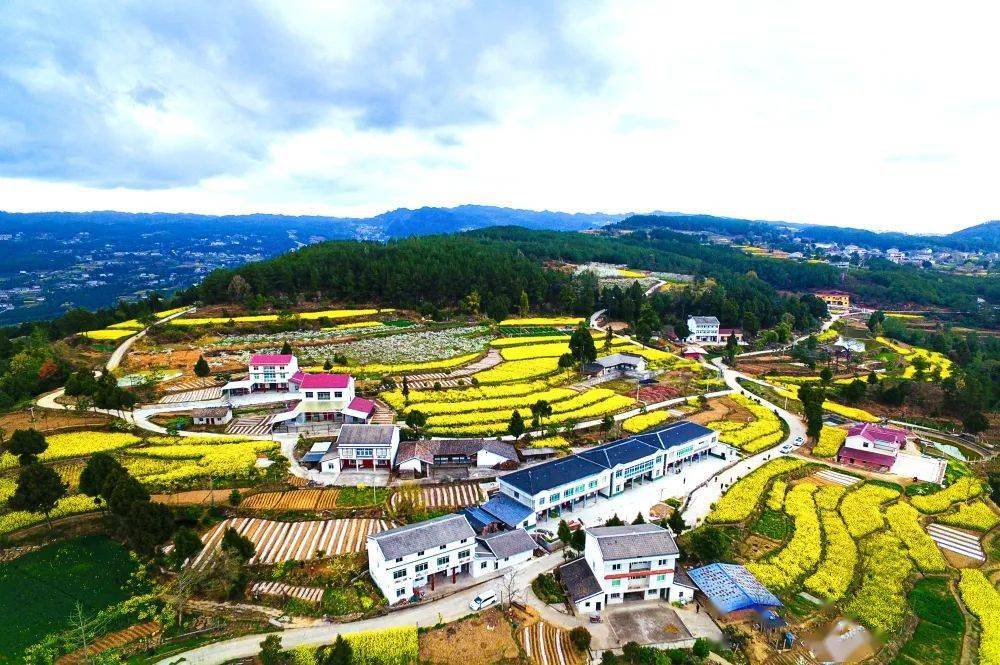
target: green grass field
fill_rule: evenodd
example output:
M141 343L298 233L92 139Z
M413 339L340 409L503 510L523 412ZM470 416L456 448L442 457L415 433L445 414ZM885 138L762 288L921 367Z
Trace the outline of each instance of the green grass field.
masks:
M77 602L81 603L86 617L144 590L140 588L130 588L129 579L138 566L121 545L104 537L90 536L52 545L0 566L0 663L21 663L23 650L48 634L65 629Z
M780 541L783 541L788 538L794 529L794 523L791 517L783 512L769 510L765 510L755 522L751 525L751 531L769 538Z
M902 647L892 665L921 665L929 663L956 664L960 661L965 622L964 617L944 578L929 577L918 581L909 595L909 602L919 621L912 638Z

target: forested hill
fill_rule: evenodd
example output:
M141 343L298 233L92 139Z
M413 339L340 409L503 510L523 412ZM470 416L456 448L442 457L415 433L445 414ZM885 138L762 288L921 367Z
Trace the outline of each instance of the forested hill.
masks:
M615 227L625 229L638 229L659 228L678 231L713 233L731 236L750 236L776 242L789 239L793 235L812 242L837 243L841 245L852 244L870 248L912 250L933 247L949 248L967 251L977 250L1000 251L1000 221L989 222L944 235L922 235L893 232L877 232L856 228L734 218L705 215L677 214L655 214L651 215L633 215L617 223Z
M917 304L970 310L976 308L976 296L1000 303L999 280L949 276L891 264L846 273L830 264L803 263L751 255L727 246L703 244L695 237L661 229L645 230L624 236L594 235L566 232L536 231L515 227L496 227L456 235L409 238L386 243L335 241L310 246L276 258L209 274L203 283L183 294L188 301L225 302L245 290L229 288L236 274L246 281L253 295L288 299L317 296L348 302L375 302L386 306L452 308L473 291L478 292L485 310L494 313L510 312L525 291L533 305L555 311L591 312L596 296L592 286L561 271L543 269L545 261L589 262L600 261L659 271L690 274L716 279L727 296L748 299L755 304L737 305L738 310L752 309L761 322L772 321L784 310L776 291L802 291L832 287L849 288L862 297L889 305Z

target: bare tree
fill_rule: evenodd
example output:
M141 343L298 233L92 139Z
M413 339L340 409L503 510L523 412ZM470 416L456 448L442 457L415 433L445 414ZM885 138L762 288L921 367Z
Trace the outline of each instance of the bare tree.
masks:
M500 579L501 600L508 610L513 603L521 600L523 595L523 590L520 586L518 572L512 568L507 570Z

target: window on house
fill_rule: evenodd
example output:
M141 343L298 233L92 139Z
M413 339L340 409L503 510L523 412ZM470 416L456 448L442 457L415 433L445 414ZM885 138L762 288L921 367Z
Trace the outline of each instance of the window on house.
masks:
M615 579L617 580L613 580L611 584L612 587L620 587L621 585L621 580Z
M343 393L341 391L338 391L334 392L334 397L337 398L341 398L343 397Z
M403 561L403 557L399 557L395 559L395 562L401 562Z
M668 565L668 563L669 563L667 559L660 559L657 561L657 565L660 566Z
M420 550L422 551L418 551L417 555L420 556L424 555L424 552L426 551Z
M449 557L447 556L443 556L445 557L439 557L437 560L437 565L440 566L445 566L447 565L449 561Z
M405 589L401 588L396 591L396 596L398 597L402 597L405 593Z
M471 550L463 550L459 552L459 558L466 558L470 556L471 552Z
M551 500L549 501L554 503L558 501L560 496L557 492L556 494L552 494L549 498Z
M481 563L480 568L482 569L486 569L488 565L488 563L484 561L484 562Z
M617 571L622 569L622 564L618 563L614 563L616 564L612 564L611 568L613 571Z
M311 391L307 391L304 395L308 398L312 398L314 395L315 394Z
M406 576L406 571L405 569L401 569L393 572L393 579L395 580L403 578Z
M666 575L658 575L657 577L657 581L662 582L666 580Z
M416 573L420 573L426 571L428 568L428 563L424 562L419 564L415 566L415 571Z
M438 548L441 550L443 550L447 548L447 545L442 545Z

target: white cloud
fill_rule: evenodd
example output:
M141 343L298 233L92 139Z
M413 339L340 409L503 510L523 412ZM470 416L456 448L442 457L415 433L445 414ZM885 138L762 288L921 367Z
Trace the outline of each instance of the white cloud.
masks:
M344 3L264 6L251 23L221 36L188 27L148 34L149 22L119 49L130 56L125 63L107 43L93 58L94 84L104 105L68 133L92 133L44 143L47 168L30 170L30 152L40 127L0 112L0 204L11 211L40 209L371 214L395 207L476 203L578 211L674 210L912 231L943 232L1000 216L993 164L1000 145L1000 95L993 83L996 58L993 31L1000 9L986 2L947 6L909 2L816 4L780 2L745 3L613 2L590 5L571 3L538 15L521 5ZM79 69L49 58L30 68L23 58L0 66L0 79L17 79L27 101L66 94L82 80ZM252 45L231 43L267 34L276 42L257 59ZM59 170L59 151L80 168ZM114 160L101 160L103 142ZM122 28L137 18L118 16ZM95 99L74 91L82 103ZM278 51L292 54L275 63Z

